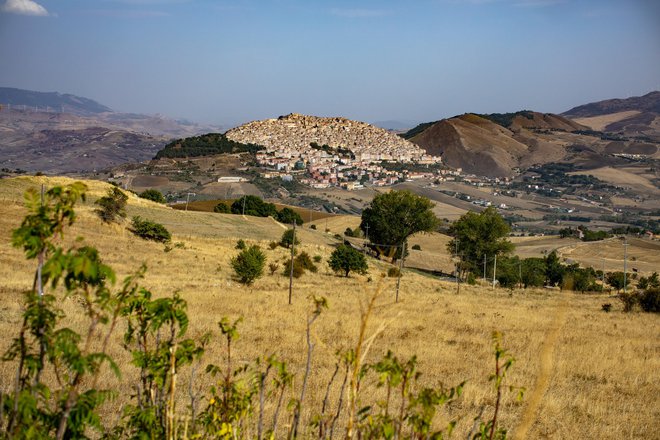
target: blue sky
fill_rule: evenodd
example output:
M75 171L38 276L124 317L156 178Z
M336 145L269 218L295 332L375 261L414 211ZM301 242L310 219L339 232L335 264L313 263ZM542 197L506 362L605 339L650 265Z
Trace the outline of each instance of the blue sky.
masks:
M435 0L404 1L236 0L0 0L0 86L69 93L92 98L119 111L160 114L224 126L294 112L324 116L344 116L369 122L386 120L429 121L466 112L503 112L528 109L546 112L562 112L573 106L607 98L635 96L660 89L660 2L651 0Z

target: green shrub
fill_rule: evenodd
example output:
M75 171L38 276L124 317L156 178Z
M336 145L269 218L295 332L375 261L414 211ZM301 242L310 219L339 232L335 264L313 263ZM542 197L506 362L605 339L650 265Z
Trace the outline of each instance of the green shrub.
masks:
M313 258L314 262L316 263L320 263L322 261L322 257L319 255L315 255Z
M293 271L292 276L295 278L300 278L304 273L305 269L301 263L299 259L293 259ZM291 275L291 261L290 259L285 262L282 274L288 277Z
M391 278L395 278L398 277L401 272L400 272L398 267L389 267L391 268L387 269L387 276Z
M660 288L656 287L654 288L650 288L644 291L638 292L638 300L639 304L643 311L647 312L660 313Z
M230 262L240 282L247 285L251 285L255 280L262 276L266 259L265 255L257 245L253 245L248 248L242 250L237 256L232 258Z
M247 247L245 242L243 239L239 239L236 244L235 249L242 250L246 249L246 247Z
M131 231L136 235L146 240L150 240L164 243L171 241L171 234L163 225L152 221L143 219L138 216L132 217Z
M316 224L312 224L310 227L311 229L316 230L317 230L317 226Z
M229 214L232 212L231 211L230 207L226 204L222 202L219 202L214 208L214 212L219 213Z
M299 263L305 270L308 270L313 273L316 273L318 270L317 266L312 262L312 260L307 252L303 251L297 256L295 258Z
M412 249L415 250L421 250L421 246L418 244L416 244L412 246Z
M126 213L125 208L127 203L128 197L123 191L116 187L108 189L106 196L99 198L95 203L100 206L95 211L97 214L104 222L109 223L117 221L118 217L122 219L126 217Z
M155 189L148 189L137 195L141 198L153 201L157 203L165 204L166 203L166 199L165 198L161 192Z
M274 241L269 243L269 247L272 251L273 250L279 246L280 244L277 242Z
M283 247L288 248L290 248L293 243L294 237L295 234L294 229L287 229L282 235L281 239L279 244ZM295 237L295 243L296 245L300 244L298 237Z
M291 208L287 207L283 208L277 213L276 218L279 222L287 224L291 224L295 221L298 226L303 225L303 220L301 216Z

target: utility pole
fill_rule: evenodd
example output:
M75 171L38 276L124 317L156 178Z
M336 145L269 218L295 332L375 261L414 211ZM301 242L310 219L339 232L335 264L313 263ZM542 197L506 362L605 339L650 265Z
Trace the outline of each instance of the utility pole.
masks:
M521 266L521 262L519 259L519 277L520 287L524 286L523 285L522 278Z
M294 218L293 225L293 229L291 249L290 264L290 276L289 291L288 304L291 305L292 303L292 293L293 275L294 255L295 241L295 237L296 221Z
M195 193L191 193L189 192L187 193L186 204L185 211L189 210L188 209L188 206L190 195L195 195Z
M627 248L628 246L627 239L624 235L624 244L623 242L624 250L624 261L623 274L624 272L623 279L623 290L625 296L627 289L627 272L626 274L627 266Z
M494 263L493 276L492 285L493 291L495 288L496 276L497 258L497 254L495 254L494 259Z
M459 241L457 238L455 241L455 258L457 258L456 265L456 272L455 276L456 280L456 286L457 290L456 293L459 294L460 292L460 259L458 251Z

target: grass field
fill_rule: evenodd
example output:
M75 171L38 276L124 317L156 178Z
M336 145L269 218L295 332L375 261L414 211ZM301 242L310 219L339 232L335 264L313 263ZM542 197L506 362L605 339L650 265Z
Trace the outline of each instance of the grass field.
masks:
M238 366L273 352L290 362L290 370L297 375L293 385L299 388L305 361L305 323L311 307L308 298L311 294L327 296L330 306L313 327L315 347L307 408L302 417L305 425L319 406L334 365L334 352L355 345L361 308L369 296L380 287L374 315L367 329L371 335L380 324L387 325L370 349L366 361L374 361L391 349L402 358L418 355L422 385L454 385L467 379L465 394L436 420L458 417L454 438L465 438L482 406L487 416L492 412L495 394L487 378L494 368L490 335L493 330L504 332L504 344L517 359L507 383L527 387L525 400L518 403L510 392L505 394L501 423L509 428L512 438L567 439L658 439L660 430L660 316L651 314L625 313L616 299L605 295L580 295L569 292L505 290L463 285L457 295L454 284L406 271L401 279L400 302L394 303L395 279L379 277L390 265L370 259L368 276L336 277L325 263L337 241L320 230L301 229L302 249L323 259L318 274L304 274L294 285L292 306L287 305L288 278L278 273L264 276L248 289L234 281L228 260L238 252L233 246L238 238L262 245L269 261L282 265L288 254L284 248L267 249L268 242L279 238L284 227L270 219L179 211L130 196L129 215L138 214L165 224L180 245L165 253L163 245L137 239L122 225L103 225L93 212L93 201L105 192L107 185L90 181L90 198L78 208L79 221L65 237L68 245L79 235L98 248L105 262L124 277L145 262L149 269L142 283L159 297L177 291L188 301L191 336L198 336L211 329L218 335L216 323L223 316L244 318L234 350ZM68 182L63 178L19 178L0 180L0 333L0 350L5 351L20 324L21 292L31 287L34 265L9 245L10 235L25 214L21 195L26 188ZM115 421L135 379L117 336L112 354L125 372L121 382L104 373L103 382L116 388L120 395L103 409L106 419ZM81 326L79 305L71 299L60 301L72 327ZM218 337L205 354L204 363L221 364L224 352ZM423 251L442 253L442 238L418 237ZM0 363L0 383L8 384L15 367L8 363ZM209 386L211 378L200 374L199 385ZM181 371L181 388L185 388L189 371ZM601 310L602 303L613 303L612 313ZM654 247L646 255L659 255Z

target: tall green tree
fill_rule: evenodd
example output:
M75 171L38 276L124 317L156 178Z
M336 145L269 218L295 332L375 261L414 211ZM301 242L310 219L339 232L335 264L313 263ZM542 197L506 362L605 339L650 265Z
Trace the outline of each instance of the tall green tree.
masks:
M400 246L412 235L419 232L431 232L438 226L439 222L432 210L433 204L428 198L416 195L409 191L399 191L393 190L386 193L377 195L363 212L360 227L368 236L371 242L388 246Z
M453 237L447 246L448 251L453 254L458 250L458 255L461 261L461 272L471 272L478 275L486 255L487 260L492 260L495 255L500 256L507 255L513 251L514 246L507 238L511 228L492 206L480 213L468 212L459 218L449 229L449 235Z

